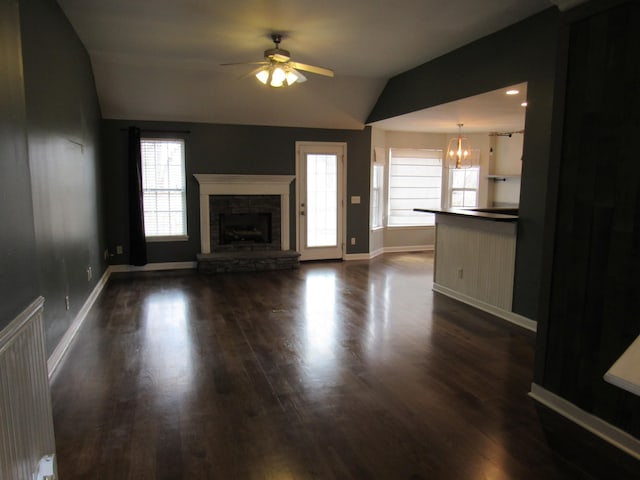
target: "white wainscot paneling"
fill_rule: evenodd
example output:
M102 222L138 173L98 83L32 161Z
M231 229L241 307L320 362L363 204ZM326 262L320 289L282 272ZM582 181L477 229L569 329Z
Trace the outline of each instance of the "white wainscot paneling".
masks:
M512 302L516 243L516 224L452 216L438 215L436 243L435 283L446 288L506 311L511 311Z
M55 452L55 444L50 394L45 351L43 312L44 299L39 298L0 332L0 479L31 479L41 458Z

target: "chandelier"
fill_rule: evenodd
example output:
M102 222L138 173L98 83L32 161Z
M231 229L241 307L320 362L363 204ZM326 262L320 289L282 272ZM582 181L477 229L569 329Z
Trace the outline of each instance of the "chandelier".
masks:
M448 145L446 156L446 162L449 167L458 169L471 167L473 162L473 153L471 147L467 138L462 136L462 132L461 131L463 124L459 122L458 127L458 136L450 139Z

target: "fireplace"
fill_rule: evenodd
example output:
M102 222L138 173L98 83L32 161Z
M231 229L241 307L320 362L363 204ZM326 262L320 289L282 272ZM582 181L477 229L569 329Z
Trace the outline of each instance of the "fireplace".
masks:
M290 269L298 268L300 253L290 249L290 199L290 185L294 177L283 175L236 175L194 174L199 184L200 194L200 215L201 253L197 255L199 272L213 274L232 272L247 272Z
M229 214L221 213L219 216L219 241L220 245L241 245L268 244L272 242L271 229L271 213L249 213Z
M228 251L229 244L224 244L220 242L219 214L246 214L271 213L271 241L257 245L269 246L263 249L288 251L290 247L290 200L290 185L295 177L284 175L242 175L194 174L199 184L200 194L200 220L201 254L207 254L217 251ZM226 207L221 203L231 200L234 202L240 197L245 204ZM237 250L246 250L254 248L242 248L236 244Z
M209 195L210 224L210 247L212 252L222 252L254 250L281 250L281 204L279 195Z

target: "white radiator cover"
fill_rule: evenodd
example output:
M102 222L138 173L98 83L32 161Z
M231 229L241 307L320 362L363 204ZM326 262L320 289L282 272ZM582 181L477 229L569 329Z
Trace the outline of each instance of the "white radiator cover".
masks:
M41 297L36 300L7 326L0 333L0 479L31 480L40 460L44 455L56 453L46 355L43 316L43 307L44 299Z

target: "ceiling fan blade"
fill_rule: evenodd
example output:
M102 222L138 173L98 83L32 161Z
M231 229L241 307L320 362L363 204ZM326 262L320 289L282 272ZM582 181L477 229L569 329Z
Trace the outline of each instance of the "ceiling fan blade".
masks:
M270 63L266 61L261 61L259 62L242 62L224 63L219 65L221 66L225 66L244 65L266 65Z
M330 77L334 77L334 73L332 70L325 68L296 62L290 61L289 64L292 67L296 69L305 71L325 76Z

